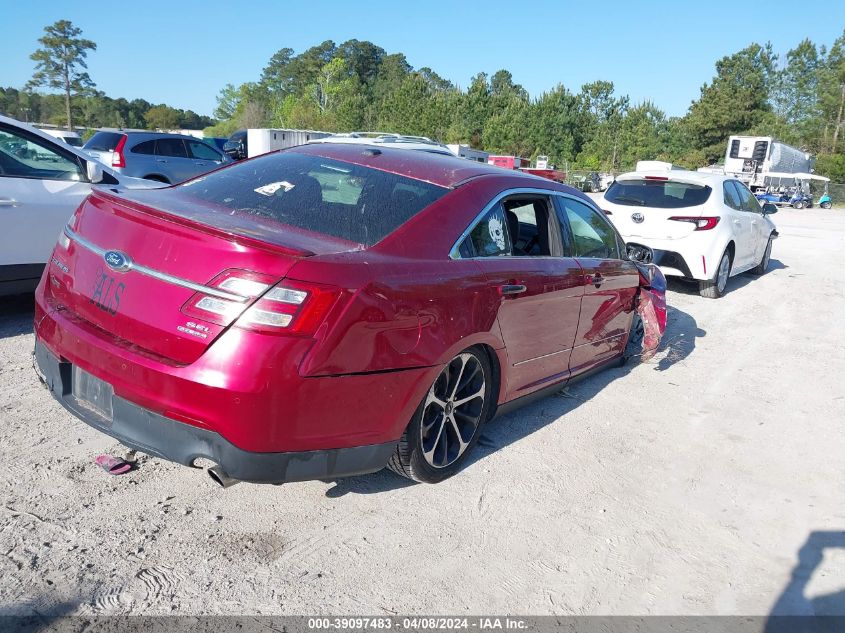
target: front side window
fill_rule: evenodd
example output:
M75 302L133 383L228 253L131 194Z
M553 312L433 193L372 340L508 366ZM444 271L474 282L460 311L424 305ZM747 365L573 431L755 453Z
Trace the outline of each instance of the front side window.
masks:
M220 155L208 145L204 143L195 141L189 141L188 143L193 159L217 161L221 160Z
M79 181L83 179L81 169L78 162L61 154L51 147L21 134L13 128L0 127L0 176L52 180L64 180Z
M561 222L568 225L571 237L564 239L564 243L569 245L569 250L574 257L582 257L608 259L621 259L619 246L615 232L604 216L587 205L569 198L559 198L560 205L563 212Z
M741 210L747 212L760 213L761 209L759 203L747 187L743 184L737 181L734 184L739 194L741 205Z

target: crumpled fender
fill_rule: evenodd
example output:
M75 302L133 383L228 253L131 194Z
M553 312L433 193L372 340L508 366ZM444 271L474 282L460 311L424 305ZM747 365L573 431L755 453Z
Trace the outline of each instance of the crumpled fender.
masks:
M665 296L666 290L666 278L656 265L636 263L640 273L640 289L637 299L636 311L642 322L644 331L642 343L641 360L647 360L653 357L658 348L666 328L667 312Z

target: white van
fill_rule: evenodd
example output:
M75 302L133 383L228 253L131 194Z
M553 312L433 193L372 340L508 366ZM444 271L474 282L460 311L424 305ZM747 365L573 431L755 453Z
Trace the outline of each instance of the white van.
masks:
M41 131L53 137L63 141L67 144L76 147L82 147L83 143L79 134L75 132L62 129L48 129L40 128Z

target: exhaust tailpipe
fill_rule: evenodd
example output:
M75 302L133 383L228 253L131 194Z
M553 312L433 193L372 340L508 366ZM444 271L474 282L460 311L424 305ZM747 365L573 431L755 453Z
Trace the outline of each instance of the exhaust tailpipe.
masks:
M216 465L207 469L209 475L213 481L223 488L228 488L237 484L240 483L240 480L231 478L228 475L219 465Z

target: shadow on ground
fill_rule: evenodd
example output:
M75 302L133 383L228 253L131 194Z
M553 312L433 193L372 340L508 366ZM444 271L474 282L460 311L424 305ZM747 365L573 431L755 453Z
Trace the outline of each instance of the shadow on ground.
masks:
M34 298L32 294L0 298L0 338L6 338L31 333L33 330Z
M789 581L772 608L764 629L764 633L822 633L845 630L845 590L840 589L831 593L808 597L807 588L815 573L824 576L824 570L820 570L826 553L836 550L845 550L845 531L815 531L810 533L805 543L798 552L798 559Z
M790 267L775 259L771 259L767 271L762 275L755 275L748 272L729 278L727 283L725 292L728 293L738 290L774 271L787 269ZM675 277L667 277L667 286L668 290L688 295L699 296L699 289L698 282L683 281Z
M540 399L515 412L504 415L489 422L484 429L477 445L465 464L464 468L471 468L473 464L539 430L586 403L614 381L626 375L641 362L632 358L625 365L608 369L577 383L555 395ZM706 336L706 332L699 328L693 316L669 305L667 319L667 328L657 354L658 360L645 361L657 371L665 371L688 357L696 349L696 339ZM337 480L334 487L326 491L326 496L339 497L349 493L372 494L414 485L411 481L386 469L376 473Z

